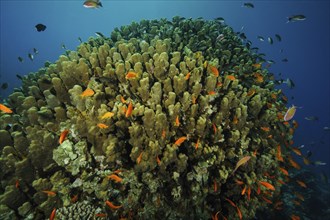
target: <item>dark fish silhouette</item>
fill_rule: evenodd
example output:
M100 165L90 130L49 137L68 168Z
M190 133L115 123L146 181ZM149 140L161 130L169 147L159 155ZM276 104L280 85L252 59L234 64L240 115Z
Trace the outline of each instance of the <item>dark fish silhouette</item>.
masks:
M45 31L46 28L48 28L44 25L40 23L35 26L35 27L38 32Z
M1 85L1 89L5 90L6 89L8 88L8 83L4 83Z
M279 34L275 34L275 36L277 40L277 41L281 42L282 40L281 36Z
M18 58L19 62L23 62L25 60L23 58L19 56Z
M254 5L251 3L244 3L242 7L253 8L254 8Z

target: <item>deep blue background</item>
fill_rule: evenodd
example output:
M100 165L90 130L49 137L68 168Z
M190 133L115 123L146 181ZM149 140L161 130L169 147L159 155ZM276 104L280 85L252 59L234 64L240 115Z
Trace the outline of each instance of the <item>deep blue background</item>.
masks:
M242 6L243 1L124 1L110 1L102 0L103 8L97 9L87 9L82 6L83 1L79 0L70 1L66 0L56 1L45 0L29 1L1 0L1 62L0 83L9 82L9 88L5 91L1 91L3 97L11 93L14 87L20 87L20 81L16 78L16 74L24 75L38 70L47 60L55 62L64 51L61 47L62 42L69 50L75 50L79 43L78 37L85 41L96 32L101 32L108 37L114 28L144 19L158 19L164 17L170 19L174 16L178 15L186 17L212 19L220 16L225 18L226 23L238 31L244 26L243 31L254 46L260 47L260 52L267 53L267 59L275 60L276 64L271 67L270 71L276 74L281 73L283 77L292 79L297 86L291 90L285 86L281 86L288 97L294 96L293 100L289 99L289 106L294 105L304 107L297 110L295 118L300 124L295 136L295 146L305 145L304 152L310 149L313 153L312 159L327 162L327 166L309 167L319 172L324 169L330 177L330 131L323 131L324 126L330 127L330 89L329 35L330 17L330 3L325 1L249 1L255 4L254 10ZM258 41L257 35L274 37L275 34L281 34L283 41L278 43L275 39L273 45ZM304 14L308 20L292 23L286 23L287 17L295 14ZM37 32L34 27L38 23L44 23L48 28L43 32ZM32 63L26 55L33 52L33 48L37 48L39 52ZM321 119L317 122L304 120L305 116L317 115ZM21 56L25 59L23 63L18 62L17 56ZM281 62L284 57L290 61L286 63ZM303 160L297 159L301 164ZM281 48L284 52L280 53Z

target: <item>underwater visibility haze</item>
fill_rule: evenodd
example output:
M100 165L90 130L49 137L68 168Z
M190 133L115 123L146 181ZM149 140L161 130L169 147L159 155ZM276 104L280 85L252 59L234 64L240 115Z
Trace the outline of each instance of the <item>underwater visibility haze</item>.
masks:
M109 0L31 1L0 0L1 29L0 117L0 219L129 219L330 219L330 213L330 81L330 47L329 43L330 1L113 1Z

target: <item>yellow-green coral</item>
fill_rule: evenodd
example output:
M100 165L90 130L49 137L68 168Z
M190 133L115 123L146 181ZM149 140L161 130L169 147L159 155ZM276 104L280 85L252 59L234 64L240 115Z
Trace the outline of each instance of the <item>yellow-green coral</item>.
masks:
M8 103L16 113L10 116L2 114L0 118L1 155L0 159L1 179L1 204L2 216L28 217L36 219L48 217L54 207L64 212L76 212L77 208L72 199L77 195L79 205L90 207L90 213L96 213L95 209L106 213L111 218L118 217L154 219L164 216L170 219L186 218L197 219L208 219L219 210L230 219L236 218L236 213L224 198L230 198L241 210L244 218L251 218L258 208L264 205L263 199L256 192L259 180L266 181L274 185L279 193L281 185L263 174L283 176L276 168L281 164L276 158L276 146L284 146L293 137L288 134L290 126L281 124L281 116L285 108L281 92L275 89L266 70L261 70L264 77L262 84L255 81L254 73L260 70L251 65L262 62L262 57L251 53L230 28L221 22L175 17L170 21L165 19L149 21L145 20L114 30L109 38L91 38L73 51L61 56L55 64L51 64L24 79L21 92L16 92L9 96ZM252 189L250 205L246 205L247 197L240 194L241 188L235 183L239 180ZM247 165L233 173L237 161L245 156L253 156ZM105 204L107 200L123 206L116 211L109 209ZM70 131L62 145L57 140L65 128ZM95 94L86 97L80 96L86 88L92 89ZM114 173L123 179L116 183L107 177ZM173 143L181 137L187 138L179 147ZM50 197L41 191L56 191L55 197ZM129 79L125 77L128 72L135 72L137 77ZM112 118L101 119L106 112L113 112ZM225 36L223 42L216 39L221 33ZM130 104L134 106L131 115L127 113ZM283 150L282 157L287 157L288 152ZM253 88L256 92L251 95L248 91ZM219 75L214 73L214 67L219 71ZM230 79L227 75L232 75L236 79ZM275 101L272 94L278 95ZM261 130L266 127L270 131Z

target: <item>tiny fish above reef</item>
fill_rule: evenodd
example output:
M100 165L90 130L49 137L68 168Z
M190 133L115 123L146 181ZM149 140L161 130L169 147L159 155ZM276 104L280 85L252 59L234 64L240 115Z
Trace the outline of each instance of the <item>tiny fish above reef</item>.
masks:
M98 0L86 0L83 4L84 7L87 8L96 8L103 7L102 3Z
M8 88L8 83L4 82L6 83L4 83L1 85L1 89L5 90L6 89Z
M244 3L242 7L250 8L254 8L254 5L251 3Z
M282 40L281 36L279 34L275 34L275 39L276 37L277 41L281 42Z
M35 27L38 32L45 31L46 28L48 28L44 25L40 23L36 25L35 26Z
M322 165L320 166L326 165L326 163L321 161L315 161L310 164L314 165L318 165L316 166Z
M19 62L23 62L25 60L23 58L19 56L18 58Z
M306 17L303 15L293 15L288 17L287 16L288 20L287 23L291 22L300 21L306 20Z
M35 48L33 48L33 50L34 54L38 54L40 52Z
M272 44L273 44L273 39L270 37L267 38L269 43Z
M264 41L264 37L260 36L257 36L257 39L261 40L259 41Z
M291 120L294 116L297 108L297 106L292 105L287 111L285 115L284 116L284 121L287 121Z
M316 116L308 116L310 117L306 117L303 119L310 121L316 121L320 119Z
M28 56L31 61L35 60L34 59L34 58L33 54L29 53Z
M95 35L101 38L105 38L105 36L100 32L95 32Z

